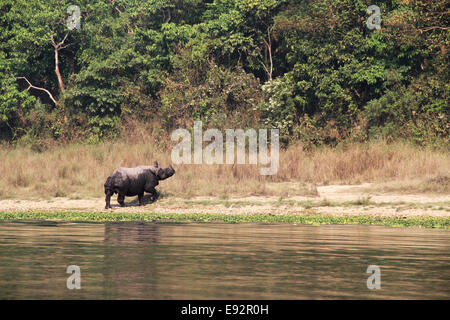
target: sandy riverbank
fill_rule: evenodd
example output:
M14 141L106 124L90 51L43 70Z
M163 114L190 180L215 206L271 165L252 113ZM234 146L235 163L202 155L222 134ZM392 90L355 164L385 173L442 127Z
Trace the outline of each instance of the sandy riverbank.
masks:
M147 212L179 214L194 213L209 213L229 215L246 214L290 214L294 215L315 214L335 216L354 216L363 215L377 217L450 217L450 194L402 194L373 192L369 190L377 190L373 184L362 184L360 185L334 185L317 187L318 195L314 196L295 196L286 198L262 196L238 197L231 197L223 199L208 197L179 198L170 196L162 197L152 204L147 201L146 206L139 206L135 197L126 197L126 207L120 208L113 197L113 208L109 210L104 210L104 198L74 199L60 197L43 200L33 199L22 200L14 199L0 200L0 212L52 211L115 212L126 212L143 213Z

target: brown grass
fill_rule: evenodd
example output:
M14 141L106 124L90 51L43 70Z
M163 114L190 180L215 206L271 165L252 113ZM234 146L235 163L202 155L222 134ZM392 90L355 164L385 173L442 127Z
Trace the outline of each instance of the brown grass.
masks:
M284 197L295 195L317 195L316 185L337 184L355 184L365 182L376 182L382 184L386 191L407 191L449 193L450 158L448 151L436 151L416 147L406 144L389 144L379 143L355 144L339 148L322 148L309 152L304 152L301 145L292 146L285 150L280 150L280 167L277 175L271 176L260 176L258 167L254 165L184 165L174 166L177 171L175 176L161 183L158 188L164 196L173 195L188 198L194 196L212 196L224 199L234 196L271 195ZM103 184L110 173L119 166L131 167L145 164L150 165L157 159L163 167L170 163L170 148L166 151L159 150L153 142L145 143L112 142L95 145L85 145L75 144L57 147L38 153L26 147L0 147L0 198L34 198L69 197L74 198L103 196Z

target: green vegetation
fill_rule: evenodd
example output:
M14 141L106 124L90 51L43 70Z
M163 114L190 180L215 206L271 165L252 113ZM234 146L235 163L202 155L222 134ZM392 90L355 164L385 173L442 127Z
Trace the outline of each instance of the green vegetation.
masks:
M199 213L192 214L142 213L86 212L65 212L38 211L34 212L0 212L0 221L5 220L22 220L26 219L41 220L89 221L94 222L137 221L172 222L213 222L236 223L258 222L259 223L277 223L310 224L316 225L325 224L363 224L380 225L396 227L411 227L442 228L446 229L450 228L450 218L446 217L441 218L429 217L415 217L397 218L391 217L349 216L303 215L285 215L281 214L273 215L263 214L241 215L230 215Z
M420 145L449 145L450 82L449 71L449 15L445 0L393 0L380 2L382 25L381 30L369 30L366 25L370 0L211 0L88 1L40 0L0 0L0 137L2 141L28 143L41 152L46 143L80 141L94 143L122 135L126 136L138 126L148 124L158 141L167 140L172 129L181 126L190 126L193 120L202 120L206 126L219 128L259 126L280 128L283 143L302 141L306 148L323 144L335 145L342 141L366 141L373 138L390 140L404 138ZM69 31L66 25L68 16L67 9L72 3L81 7L81 29Z
M228 208L231 207L237 208L245 206L262 206L266 205L277 206L298 206L307 209L319 207L352 207L356 206L367 207L369 206L374 207L395 207L399 210L410 208L424 209L441 210L450 210L450 202L428 202L424 203L400 202L375 202L367 200L371 197L365 197L360 199L352 201L345 201L341 202L324 200L319 201L307 200L285 200L283 199L267 201L227 200L185 200L180 202L179 200L169 200L165 202L167 205L178 204L191 205L214 206L222 205Z

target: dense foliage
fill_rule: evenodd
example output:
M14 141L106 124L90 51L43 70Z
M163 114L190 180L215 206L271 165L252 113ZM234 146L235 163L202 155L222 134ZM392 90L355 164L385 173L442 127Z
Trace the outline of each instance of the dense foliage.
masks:
M276 127L281 129L283 143L300 140L309 145L326 143L332 144L349 139L362 141L372 138L394 139L403 137L423 145L448 140L450 88L449 63L449 11L445 0L390 1L354 0L152 0L143 1L129 0L71 1L57 0L0 0L0 139L9 141L48 138L64 141L79 139L95 142L120 133L129 118L154 123L167 133L179 126L189 126L192 120L201 119L207 127ZM366 24L371 14L366 11L372 3L381 8L381 29L370 30ZM81 28L69 30L67 8L73 4L81 8Z

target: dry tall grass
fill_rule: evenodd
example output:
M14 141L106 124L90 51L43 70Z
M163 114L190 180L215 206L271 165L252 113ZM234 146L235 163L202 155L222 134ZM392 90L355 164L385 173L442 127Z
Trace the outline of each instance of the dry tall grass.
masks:
M309 194L314 194L314 185L327 184L351 184L365 182L402 182L405 190L415 186L424 186L423 191L449 193L450 156L448 152L429 150L398 143L389 145L381 143L374 143L349 145L344 148L323 148L310 152L303 152L301 144L280 151L280 167L277 175L271 176L260 176L258 167L254 165L184 165L174 166L177 171L175 176L160 183L159 189L163 194L187 197L199 195L226 198L230 196L262 195ZM131 167L145 164L150 165L157 159L163 167L170 163L170 151L161 151L151 143L135 143L116 142L96 145L70 145L58 147L39 153L25 147L0 147L0 198L34 198L67 197L74 198L103 196L103 184L110 173L119 166ZM291 184L285 182L297 182Z

